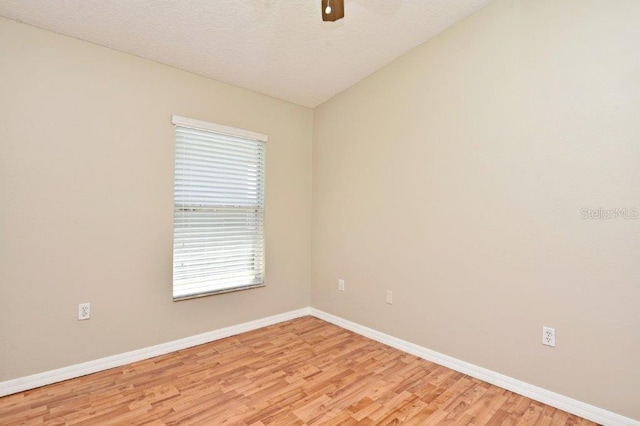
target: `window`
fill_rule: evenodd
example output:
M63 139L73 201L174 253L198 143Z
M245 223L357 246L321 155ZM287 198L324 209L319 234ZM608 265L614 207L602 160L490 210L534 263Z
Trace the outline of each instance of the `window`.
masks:
M265 188L265 156L267 136L252 132L181 117L173 116L176 134L174 201L173 288L173 299L178 300L255 287L264 286L264 210Z

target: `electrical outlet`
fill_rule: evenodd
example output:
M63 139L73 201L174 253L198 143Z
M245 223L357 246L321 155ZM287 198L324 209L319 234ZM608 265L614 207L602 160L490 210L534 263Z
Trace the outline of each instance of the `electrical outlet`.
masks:
M78 320L86 320L90 319L90 303L82 303L78 305Z
M545 345L553 347L557 346L556 345L556 341L555 330L554 328L546 327L543 326L542 340L542 344Z
M386 292L386 303L389 304L393 304L393 296L392 291L388 290Z
M345 280L343 279L339 279L338 282L338 290L343 291L345 291Z

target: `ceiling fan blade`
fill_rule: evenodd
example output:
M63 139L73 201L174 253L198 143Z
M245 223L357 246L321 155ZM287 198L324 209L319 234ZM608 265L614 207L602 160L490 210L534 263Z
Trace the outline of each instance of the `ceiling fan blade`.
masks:
M335 21L344 18L344 0L321 0L321 9L322 17L323 21ZM327 10L327 7L330 7L330 12L326 14Z

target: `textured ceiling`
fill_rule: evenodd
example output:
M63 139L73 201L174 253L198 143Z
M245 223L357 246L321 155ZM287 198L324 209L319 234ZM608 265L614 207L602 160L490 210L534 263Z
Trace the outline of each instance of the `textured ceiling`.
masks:
M485 5L490 0L345 0L345 18L334 23L321 21L320 0L1 0L0 15L46 29L149 59L231 84L312 108L316 106Z

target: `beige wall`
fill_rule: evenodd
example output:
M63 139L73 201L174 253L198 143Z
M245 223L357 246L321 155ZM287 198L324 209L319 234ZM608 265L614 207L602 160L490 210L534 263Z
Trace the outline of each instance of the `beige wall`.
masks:
M313 171L312 306L452 356L595 405L640 420L640 220L581 220L581 208L640 207L640 3L636 0L498 0L317 108L314 117ZM557 329L557 348L540 345L543 324ZM393 290L394 305L385 305L385 290ZM337 292L337 278L346 279L346 292Z
M0 18L0 381L128 351L299 308L309 306L312 110L200 77L159 64ZM174 136L172 113L268 134L266 225L267 257L267 287L177 303L172 302L171 281ZM92 302L92 320L77 322L77 303Z

